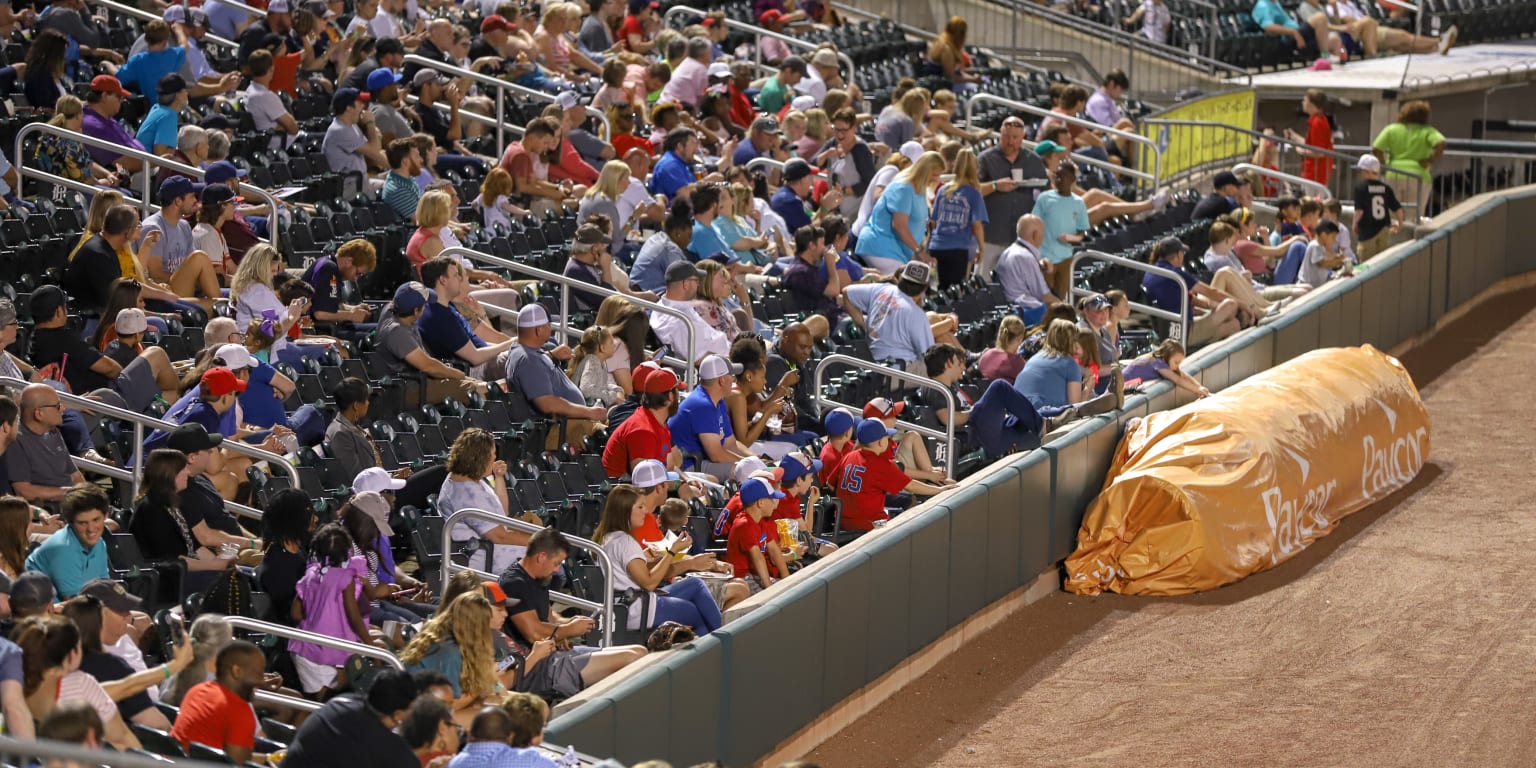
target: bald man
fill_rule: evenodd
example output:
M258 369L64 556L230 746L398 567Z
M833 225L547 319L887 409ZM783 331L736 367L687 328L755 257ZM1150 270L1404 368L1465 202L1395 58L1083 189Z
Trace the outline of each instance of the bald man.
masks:
M46 384L33 384L23 388L19 404L21 424L16 437L14 449L6 451L6 464L13 492L36 505L57 504L71 487L84 482L84 476L75 466L59 428L63 420L62 402L58 392Z
M1017 239L1001 253L993 275L1003 287L1007 298L1019 307L1020 315L1027 327L1038 324L1048 306L1062 300L1051 292L1043 273L1040 248L1045 234L1044 220L1033 214L1026 214L1018 219L1016 227Z
M825 433L813 393L813 385L811 371L805 369L813 348L813 332L805 323L795 322L786 327L770 352L766 362L766 382L770 385L787 385L790 392L795 417L794 421L795 429L821 435Z

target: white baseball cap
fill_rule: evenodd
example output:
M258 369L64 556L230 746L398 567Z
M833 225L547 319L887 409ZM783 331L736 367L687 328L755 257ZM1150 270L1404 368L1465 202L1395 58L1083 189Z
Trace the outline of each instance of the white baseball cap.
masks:
M376 491L368 491L354 495L350 503L368 515L376 524L381 534L387 537L391 537L395 534L388 522L390 510L389 502Z
M739 375L743 372L743 365L735 364L717 355L707 355L699 366L699 380L704 381L716 379L728 374Z
M636 463L631 470L631 484L644 489L651 488L666 482L674 482L680 479L679 474L668 471L662 462L652 459L648 459Z
M224 367L234 370L246 369L255 366L255 360L245 346L231 343L222 345L215 350L214 357L224 363Z
M743 483L755 473L768 470L765 462L757 456L749 456L738 461L732 471L732 477L739 483Z
M579 98L574 91L567 90L559 93L556 97L554 103L564 109L570 109L581 105Z
M535 328L550 324L550 320L547 312L541 304L535 303L522 307L517 313L517 328Z
M793 98L791 102L792 109L804 112L814 108L817 106L815 97L809 94L802 94Z
M137 308L129 307L120 310L115 319L115 329L119 335L129 335L142 333L148 328L145 312Z
M1381 172L1382 166L1380 160L1372 154L1364 154L1358 160L1355 167L1360 170L1377 173Z
M359 494L370 492L394 491L402 489L406 485L406 481L394 478L388 471L378 467L369 467L359 472L355 478L351 487L354 493Z
M909 160L915 162L923 155L925 151L923 145L915 141L908 141L899 146L899 152Z

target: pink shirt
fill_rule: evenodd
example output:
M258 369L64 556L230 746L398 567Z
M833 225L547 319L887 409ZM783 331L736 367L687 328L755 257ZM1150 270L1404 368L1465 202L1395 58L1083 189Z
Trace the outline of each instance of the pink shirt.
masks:
M671 78L663 90L661 96L661 101L676 101L685 104L692 109L698 106L708 85L708 66L694 58L685 58L673 72Z

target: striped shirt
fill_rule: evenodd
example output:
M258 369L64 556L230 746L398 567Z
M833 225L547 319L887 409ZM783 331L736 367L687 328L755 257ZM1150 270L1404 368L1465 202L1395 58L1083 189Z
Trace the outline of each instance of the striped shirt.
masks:
M403 221L414 221L417 205L422 193L412 179L391 171L386 178L382 192L382 197Z

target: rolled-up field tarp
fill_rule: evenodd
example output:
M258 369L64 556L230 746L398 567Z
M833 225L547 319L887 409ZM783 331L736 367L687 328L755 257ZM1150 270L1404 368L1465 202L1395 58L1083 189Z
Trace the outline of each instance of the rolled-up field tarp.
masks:
M1332 530L1339 520L1405 486L1419 473L1430 449L1428 413L1410 377L1398 360L1369 346L1316 350L1252 377L1213 396L1171 411L1151 414L1122 438L1103 488L1084 517L1076 551L1066 561L1066 590L1082 595L1108 590L1126 594L1177 595L1213 589L1280 564Z

